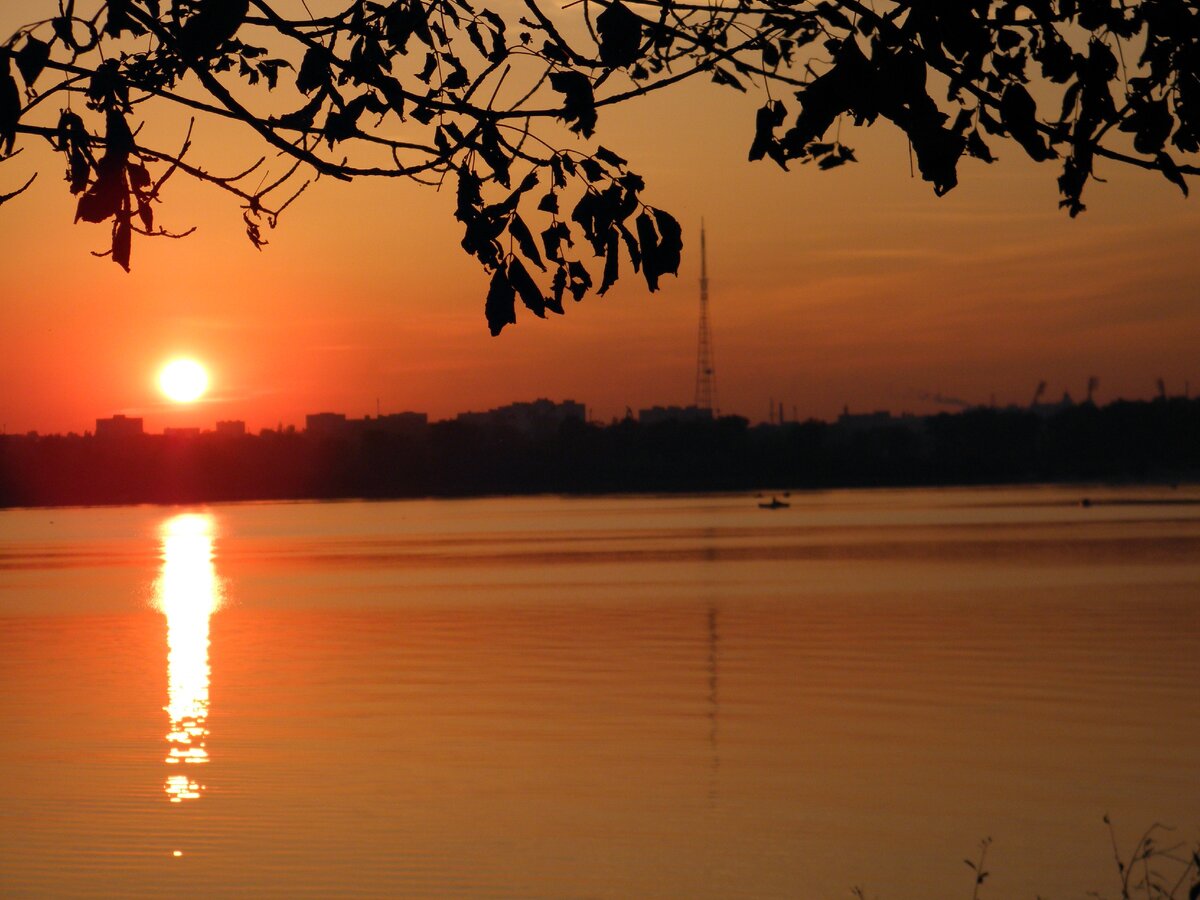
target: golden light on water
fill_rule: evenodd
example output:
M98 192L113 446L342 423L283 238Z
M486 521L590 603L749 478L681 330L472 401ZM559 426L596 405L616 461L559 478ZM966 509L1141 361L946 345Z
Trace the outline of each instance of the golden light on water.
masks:
M162 551L162 569L156 587L156 603L167 619L168 671L168 703L165 709L169 716L170 730L166 737L169 749L165 762L174 769L166 779L165 790L172 803L198 799L205 789L193 767L209 762L207 721L209 712L209 620L220 604L220 586L213 560L213 520L211 515L191 513L174 516L164 522L161 529Z

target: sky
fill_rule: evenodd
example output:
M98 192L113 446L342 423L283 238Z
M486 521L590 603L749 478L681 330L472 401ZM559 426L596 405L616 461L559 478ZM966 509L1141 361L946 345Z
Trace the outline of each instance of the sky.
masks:
M61 180L62 162L43 142L22 137L24 153L0 166L0 194L41 173L28 193L0 207L0 422L8 433L90 431L97 416L142 415L148 431L241 418L251 429L303 423L306 412L427 412L432 420L537 397L583 402L601 422L654 404L689 404L693 398L697 342L700 220L706 222L711 316L719 410L763 421L773 400L789 417L830 419L842 411L937 412L936 394L975 403L1028 403L1042 379L1049 397L1083 396L1089 376L1099 378L1098 401L1154 396L1160 376L1172 394L1200 390L1200 207L1159 176L1102 162L1084 197L1089 210L1073 221L1057 208L1056 168L1034 165L1015 145L992 141L998 164L962 160L959 187L941 199L910 173L907 143L886 125L842 132L861 162L829 172L745 160L761 94L747 96L698 80L601 113L596 140L624 155L648 183L645 201L671 211L685 227L681 272L654 295L628 270L615 288L543 321L526 314L493 339L482 314L488 276L460 248L453 193L400 181L314 182L257 251L246 239L237 202L212 188L176 180L155 215L168 229L198 228L186 240L135 240L132 274L90 253L107 247L108 225L72 224L75 203ZM180 354L203 361L213 385L199 404L171 405L155 387L158 368ZM226 172L260 155L252 136L199 121L194 156ZM48 0L18 0L0 12L0 34L37 17Z

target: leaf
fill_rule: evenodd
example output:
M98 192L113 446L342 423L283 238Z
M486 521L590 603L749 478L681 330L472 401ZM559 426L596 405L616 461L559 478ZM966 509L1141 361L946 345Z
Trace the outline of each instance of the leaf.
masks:
M658 236L650 215L643 211L638 216L635 223L642 254L642 272L650 291L654 293L658 288L658 279L662 271L658 245Z
M660 274L669 273L677 276L681 260L682 245L682 231L677 221L668 213L660 209L651 208L660 238L658 250L660 262L659 270Z
M317 47L311 47L306 51L296 78L296 88L307 95L318 88L329 86L332 78L332 74L327 51L323 48Z
M560 265L556 270L552 280L552 297L546 299L546 308L555 313L561 315L565 313L562 304L562 299L567 283L567 272L565 267Z
M119 213L126 194L124 179L120 169L114 169L110 165L80 197L77 206L75 221L83 220L88 222L99 223Z
M573 71L559 71L551 74L549 78L552 88L564 95L564 103L559 118L568 123L571 130L587 138L593 134L597 119L593 89L590 80L581 73Z
M275 120L279 127L304 131L312 127L315 118L325 100L324 93L320 93L315 96L303 107L293 112L285 114Z
M351 138L360 133L357 125L357 121L365 110L367 101L365 95L360 95L348 103L341 109L332 109L327 115L322 131L322 135L331 147L336 142Z
M990 149L980 136L977 129L967 132L966 138L967 144L966 143L967 152L973 157L981 160L989 164L995 162L995 158L991 153Z
M559 211L558 199L557 195L553 190L542 197L537 206L537 210L556 215Z
M513 256L508 263L508 278L512 285L520 295L524 305L541 318L545 318L545 298L523 264L518 257Z
M517 242L523 254L542 270L546 272L546 267L541 258L529 229L520 216L514 213L509 224L509 232Z
M488 58L489 52L487 47L483 40L479 26L477 22L471 21L467 26L465 30L471 42L483 57Z
M104 32L111 37L119 37L123 31L128 31L134 35L144 34L144 30L130 15L131 0L107 0L108 14Z
M7 52L0 47L0 154L12 154L15 141L16 129L21 111L21 102L20 93L15 81L11 74Z
M1156 157L1156 162L1165 177L1174 184L1179 187L1185 197L1189 195L1189 190L1186 180L1175 162L1165 151L1159 151Z
M590 158L582 158L579 164L589 182L595 183L601 180L605 174L603 167L594 159Z
M490 122L483 122L479 130L479 140L476 146L484 160L492 169L498 183L507 188L511 183L509 172L511 159L502 146L500 133L494 124Z
M1004 127L1015 140L1022 145L1028 155L1035 161L1043 161L1056 158L1056 154L1053 148L1049 148L1038 131L1036 116L1036 103L1022 84L1009 84L1000 99L1000 117Z
M515 292L503 268L497 268L492 278L485 304L485 314L492 337L497 336L506 325L515 324Z
M400 53L407 53L407 40L414 34L429 47L433 49L434 43L429 27L426 7L418 0L397 0L384 14L384 25L387 38Z
M593 283L590 275L584 266L577 261L573 260L568 263L568 271L570 278L569 289L575 301L579 303Z
M126 271L130 272L131 241L132 227L128 214L117 217L113 228L112 259Z
M15 55L16 65L27 87L31 87L49 60L50 54L50 45L29 35L22 49Z
M635 273L640 271L642 262L641 253L636 240L631 232L622 224L618 226L621 237L625 244L631 260Z
M598 146L593 156L605 163L618 167L624 167L628 161L603 146Z
M570 247L572 243L568 226L563 222L555 222L541 233L541 235L547 258L562 262L561 243L565 240Z
M712 70L712 81L719 85L730 86L742 92L746 92L746 88L738 78L719 66L714 66Z
M628 66L636 62L641 55L642 28L643 24L641 19L619 0L615 1L596 18L596 28L599 39L599 52L602 63L611 68L619 68Z
M786 115L785 107L781 101L770 101L757 111L755 134L748 155L749 161L758 161L769 153L786 171L786 160L774 136L775 129L782 125Z
M620 239L616 228L609 228L604 254L605 262L601 286L597 292L602 297L612 285L619 279L619 261Z
M433 53L427 53L425 62L423 67L416 77L428 86L433 75L437 68L437 56Z

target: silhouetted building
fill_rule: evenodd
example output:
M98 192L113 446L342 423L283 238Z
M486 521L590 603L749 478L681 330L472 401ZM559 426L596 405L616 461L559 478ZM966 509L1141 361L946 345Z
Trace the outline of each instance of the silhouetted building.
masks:
M895 417L887 410L864 413L852 413L845 406L834 425L845 433L855 433L894 427L902 427L918 432L923 430L925 421L924 417L913 415L907 412Z
M693 405L685 407L671 406L666 407L658 406L639 410L638 421L642 424L652 425L668 422L705 422L712 421L714 417L712 409Z
M861 431L887 427L895 423L890 411L876 411L868 413L851 414L847 405L839 416L835 424L848 431Z
M526 435L548 434L555 432L565 422L574 420L583 423L586 419L586 409L584 405L571 400L556 403L547 399L542 398L531 402L514 403L484 412L468 412L457 414L456 422L479 425L485 427L507 427Z
M143 435L143 425L143 419L139 417L128 417L119 414L108 418L97 419L95 433L97 438L122 439Z
M246 436L246 426L244 421L240 420L217 421L215 427L215 432L218 436L231 438L242 437Z
M345 432L347 422L345 414L326 412L307 414L306 419L306 433L315 436L329 436L340 435Z
M166 427L163 432L164 437L179 439L191 439L198 438L200 434L200 427Z
M1039 416L1045 418L1053 416L1072 408L1075 404L1068 390L1064 392L1059 402L1039 403L1031 404L1030 411Z
M380 415L373 417L367 416L362 419L346 421L346 427L351 428L360 433L374 432L379 433L407 435L416 435L424 432L428 425L428 417L426 413L408 412L399 412Z

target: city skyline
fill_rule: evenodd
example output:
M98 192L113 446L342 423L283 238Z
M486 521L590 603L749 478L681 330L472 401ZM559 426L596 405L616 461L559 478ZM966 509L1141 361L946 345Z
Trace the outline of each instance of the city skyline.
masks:
M192 401L181 411L178 404L162 403L167 412L160 417L148 416L133 408L93 417L93 426L102 421L136 420L145 434L220 433L223 426L241 426L246 434L281 430L310 431L313 418L334 417L353 424L420 416L428 424L464 420L502 412L508 408L546 403L577 406L586 411L581 420L603 425L629 418L644 422L668 420L672 418L694 418L694 413L707 411L690 403L655 403L641 407L626 406L619 415L604 416L596 414L591 404L570 398L539 397L528 400L514 400L486 410L457 410L438 416L423 410L390 410L380 406L355 418L354 411L326 409L302 413L298 419L256 422L231 415L197 422L199 412L205 405L203 400ZM877 406L854 408L846 404L830 416L805 415L797 407L772 397L766 402L767 415L750 415L734 410L712 410L712 417L737 416L754 425L813 421L831 423L841 420L889 416L897 420L989 408L1010 411L1029 410L1044 414L1090 401L1100 408L1110 403L1143 402L1160 398L1192 399L1190 381L1177 390L1164 383L1157 384L1158 392L1149 391L1142 395L1105 397L1096 388L1098 378L1087 379L1078 395L1065 385L1060 393L1042 382L1036 387L1032 399L1022 402L1009 398L992 397L976 402L943 393L919 395L913 408L890 409ZM99 427L78 427L54 432L15 428L0 422L0 434L83 435L96 433Z

